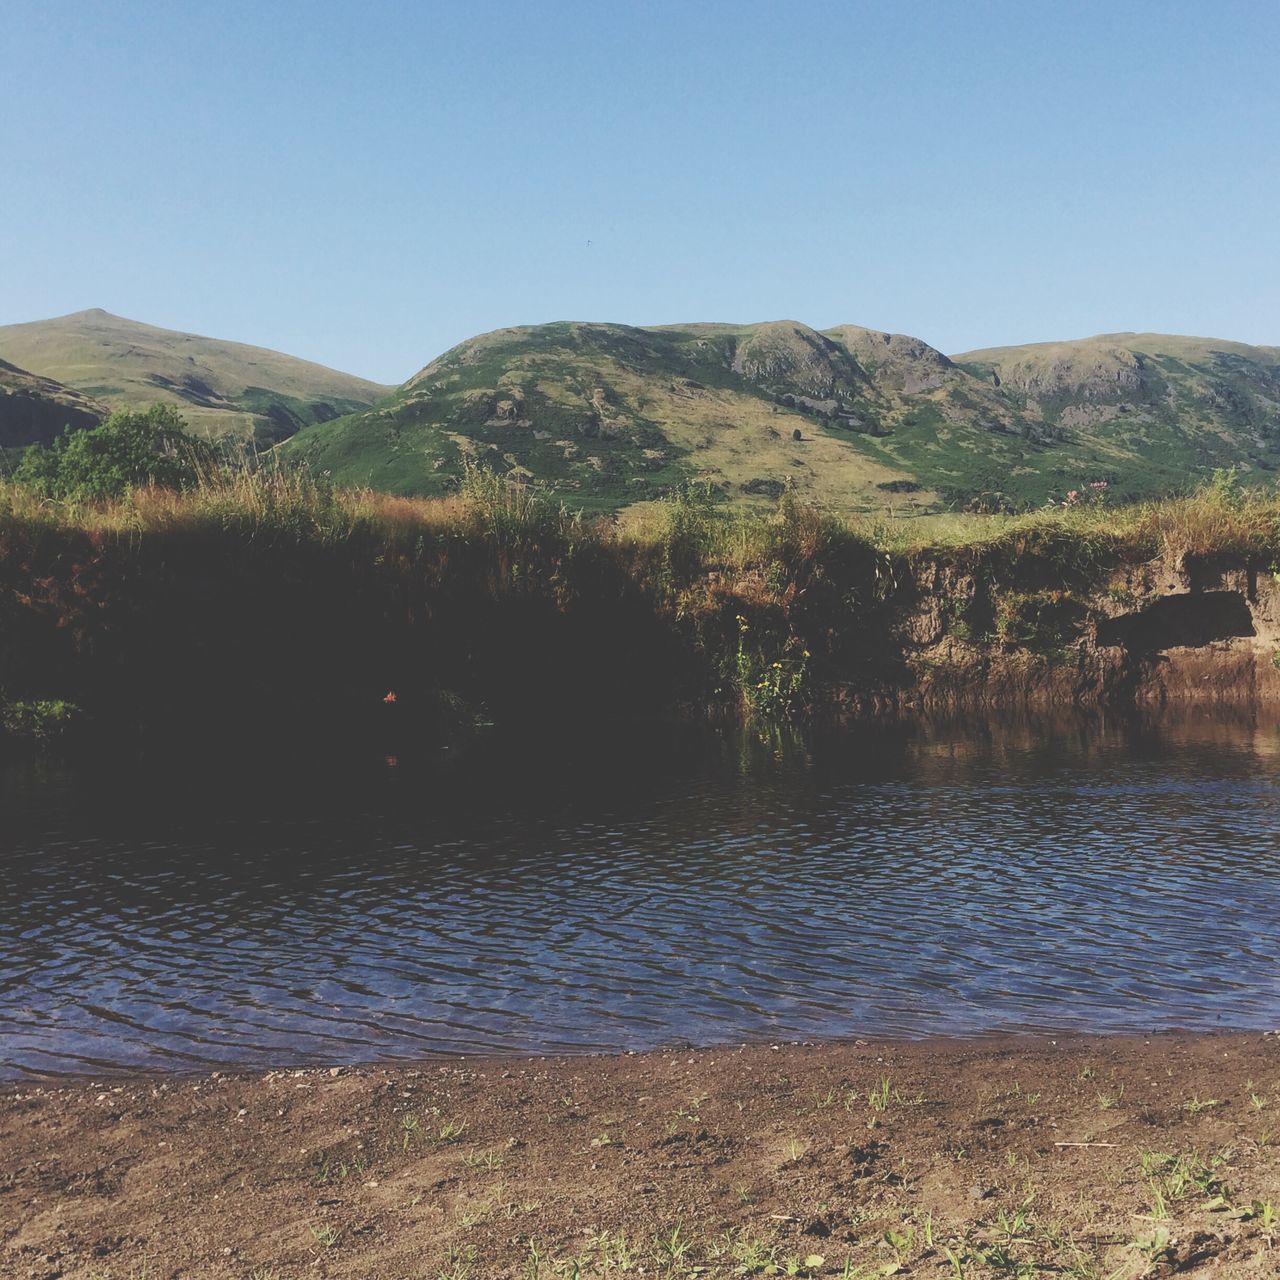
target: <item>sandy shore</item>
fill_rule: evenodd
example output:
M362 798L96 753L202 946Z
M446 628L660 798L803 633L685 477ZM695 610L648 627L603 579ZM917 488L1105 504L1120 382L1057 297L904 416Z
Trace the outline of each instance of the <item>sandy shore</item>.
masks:
M408 1066L5 1085L0 1092L0 1275L12 1277L174 1280L178 1277L532 1280L573 1277L1070 1275L1074 1277L1280 1276L1280 1036L1254 1034L761 1047L574 1059L455 1060Z

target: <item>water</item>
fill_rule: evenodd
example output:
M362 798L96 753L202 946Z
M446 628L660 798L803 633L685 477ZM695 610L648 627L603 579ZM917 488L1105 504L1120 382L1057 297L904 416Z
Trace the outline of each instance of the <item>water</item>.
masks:
M692 1043L1022 1031L1267 1028L1280 1024L1280 738L1272 726L1205 720L1174 726L1037 723L1012 727L859 729L802 744L690 731L623 731L569 748L543 740L493 744L449 765L407 762L221 774L177 761L131 769L10 767L0 773L0 1073L36 1073L349 1062L450 1053L615 1050Z

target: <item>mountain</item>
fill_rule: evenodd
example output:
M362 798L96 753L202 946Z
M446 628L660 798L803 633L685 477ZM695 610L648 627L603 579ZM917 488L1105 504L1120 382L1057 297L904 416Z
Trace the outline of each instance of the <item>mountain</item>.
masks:
M465 342L429 364L385 403L366 412L306 430L285 448L341 481L405 493L443 493L453 487L467 460L534 478L584 509L613 509L658 495L683 479L707 478L738 498L772 498L790 485L809 495L842 506L879 506L895 490L916 489L918 501L936 500L912 471L884 451L881 439L920 420L950 421L963 436L981 432L969 422L982 413L998 421L1008 415L998 394L919 341L849 327L824 334L792 321L740 326L701 324L646 329L612 324L560 323L500 330ZM977 408L955 414L951 397L966 393Z
M996 385L1018 415L1058 440L1092 440L1103 455L1132 460L1131 467L1157 477L1172 472L1195 476L1212 467L1234 467L1247 479L1265 479L1280 460L1280 348L1252 346L1224 340L1156 334L1119 333L1075 341L981 350L954 357L959 367Z
M117 317L98 309L47 320L0 327L0 356L43 377L54 379L112 408L164 402L178 406L194 430L212 435L233 434L271 443L290 436L300 428L364 409L387 394L391 388L263 348L176 332Z
M66 428L79 429L96 426L107 413L106 407L85 395L48 378L40 377L0 359L0 449L23 447L32 443L49 443Z
M1236 467L1245 483L1266 478L1280 462L1280 351L1212 340L1125 334L1040 346L979 351L951 358L916 338L846 324L821 332L789 321L749 325L699 324L651 328L565 322L500 330L466 341L432 362L383 404L300 432L283 449L345 483L416 495L449 492L469 460L532 479L586 510L611 510L655 496L684 479L706 478L735 500L767 499L789 487L843 509L961 506L983 509L1035 505L1091 482L1105 480L1118 499L1186 490L1218 467Z

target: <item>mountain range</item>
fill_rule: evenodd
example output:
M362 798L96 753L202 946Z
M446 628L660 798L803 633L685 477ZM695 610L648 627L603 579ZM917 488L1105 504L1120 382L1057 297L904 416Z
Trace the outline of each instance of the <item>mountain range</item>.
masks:
M92 311L50 321L0 328L0 385L27 369L26 427L8 419L16 395L0 397L0 444L43 439L60 411L74 428L108 407L162 400L179 405L195 430L251 435L342 483L406 494L444 494L454 489L467 464L479 464L538 483L583 510L610 511L655 498L683 481L703 479L737 502L767 501L790 489L844 510L965 508L987 510L1037 505L1099 481L1118 499L1182 491L1229 467L1247 484L1268 481L1280 462L1280 350L1221 340L1131 333L946 355L917 338L849 325L818 331L794 321L649 327L565 322L505 329L470 339L440 356L395 390L262 349L174 333ZM38 422L29 405L43 395L54 405Z

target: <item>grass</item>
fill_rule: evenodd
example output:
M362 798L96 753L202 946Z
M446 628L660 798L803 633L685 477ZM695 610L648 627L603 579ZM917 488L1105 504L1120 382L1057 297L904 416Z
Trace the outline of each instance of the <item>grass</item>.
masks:
M313 1226L309 1229L314 1242L322 1248L327 1250L336 1247L340 1240L340 1234L333 1226L325 1224L321 1226Z
M1280 571L1280 499L1221 488L1171 502L980 517L926 530L916 522L843 518L788 494L768 510L727 507L705 486L683 487L630 522L587 517L526 486L472 469L457 496L428 501L330 487L296 471L269 468L216 477L187 494L145 488L117 502L73 506L38 500L24 490L0 485L0 616L7 642L0 659L0 725L9 736L49 737L78 717L109 726L158 726L189 736L215 723L290 732L410 723L449 733L487 719L701 707L771 719L797 718L854 694L893 698L929 670L943 670L999 652L1048 666L1065 661L1100 610L1139 609L1150 600L1129 580L1154 559L1169 565L1227 557L1265 576ZM913 628L936 593L944 642L913 639Z

